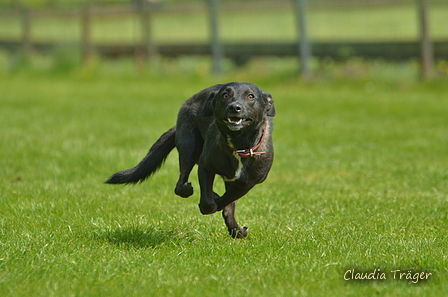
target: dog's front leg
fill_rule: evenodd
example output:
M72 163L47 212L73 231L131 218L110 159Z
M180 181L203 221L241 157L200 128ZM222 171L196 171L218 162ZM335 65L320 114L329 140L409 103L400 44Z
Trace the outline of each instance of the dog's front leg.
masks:
M206 169L203 165L199 164L198 171L198 176L200 187L200 200L199 207L202 214L211 214L217 211L218 206L214 201L220 197L217 194L213 192L213 185L215 174Z
M228 205L223 209L222 214L230 235L234 238L243 238L247 236L248 232L247 228L246 226L240 227L236 221L235 216L236 202L238 201L234 201Z
M226 182L225 185L226 187L226 191L222 197L218 197L215 201L217 205L217 211L223 210L226 206L237 200L246 194L253 186L248 186L243 184L239 184L235 182Z

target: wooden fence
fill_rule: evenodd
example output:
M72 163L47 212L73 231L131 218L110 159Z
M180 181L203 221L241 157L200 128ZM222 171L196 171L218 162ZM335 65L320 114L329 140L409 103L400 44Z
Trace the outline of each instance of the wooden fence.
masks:
M302 73L306 74L310 71L307 63L311 56L318 57L332 57L336 59L345 59L353 56L394 60L400 60L412 58L420 58L422 62L422 77L430 77L433 72L434 58L448 59L448 42L437 42L433 43L429 37L428 28L427 0L417 0L420 22L420 41L412 42L352 42L310 43L307 37L307 29L306 14L307 0L294 0L297 10L297 41L288 43L222 43L219 34L219 28L217 20L219 16L218 0L209 0L210 42L191 44L155 44L152 37L151 26L152 9L147 1L137 1L138 5L122 7L93 7L88 0L82 8L61 12L52 10L44 11L17 10L9 12L17 15L22 21L22 41L0 40L0 47L13 51L21 49L27 54L34 50L41 51L51 51L56 44L33 41L31 30L34 17L43 17L47 15L62 14L79 18L82 30L80 43L84 62L89 63L96 54L114 58L133 54L139 61L151 59L157 55L168 56L193 55L213 55L214 71L218 73L222 71L221 62L224 57L231 58L241 65L254 56L300 56ZM139 15L142 35L139 42L132 44L97 44L92 42L92 19L100 15L119 15L131 13Z

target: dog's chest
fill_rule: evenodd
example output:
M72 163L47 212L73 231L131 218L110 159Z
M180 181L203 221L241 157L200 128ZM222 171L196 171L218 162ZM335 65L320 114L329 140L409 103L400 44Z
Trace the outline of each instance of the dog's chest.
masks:
M228 182L232 182L237 180L240 179L241 176L243 172L243 164L240 156L235 152L234 152L233 156L236 160L237 161L237 165L235 169L234 177L233 178L229 178L225 176L222 176L224 180Z

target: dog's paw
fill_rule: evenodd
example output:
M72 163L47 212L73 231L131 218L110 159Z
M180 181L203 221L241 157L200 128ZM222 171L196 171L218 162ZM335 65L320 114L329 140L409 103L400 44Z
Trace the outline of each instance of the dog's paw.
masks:
M240 239L245 238L248 234L248 228L245 226L241 227L239 227L231 229L229 229L229 233L233 238L237 238Z
M200 210L203 215L212 214L216 212L217 210L217 205L214 203L207 204L203 203L200 203L199 206Z
M176 187L175 190L175 194L181 197L186 198L192 195L193 193L193 187L192 187L190 182L187 182L181 185Z

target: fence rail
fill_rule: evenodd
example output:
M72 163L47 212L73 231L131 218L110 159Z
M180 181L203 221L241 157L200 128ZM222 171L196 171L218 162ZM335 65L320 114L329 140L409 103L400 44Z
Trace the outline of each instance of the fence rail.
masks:
M421 47L420 42L342 42L312 43L313 52L313 56L319 58L331 57L337 60L343 60L351 57L378 58L386 60L406 60L420 57ZM294 56L298 56L297 43L291 42L283 43L223 43L224 56L235 60L238 64L242 64L251 57L260 56L277 56L281 57ZM159 44L155 45L156 50L159 55L170 57L175 57L187 55L211 55L213 51L209 43L194 43L188 44ZM99 44L93 45L93 51L97 54L109 58L116 58L135 55L142 45L136 44L117 44ZM437 59L448 59L448 41L433 42L435 57ZM64 46L64 44L60 44L40 42L32 43L32 49L47 54L59 46ZM14 53L23 47L23 43L18 41L0 40L0 47ZM67 43L65 46L75 47L80 45Z

